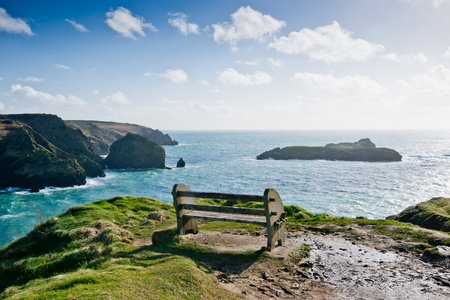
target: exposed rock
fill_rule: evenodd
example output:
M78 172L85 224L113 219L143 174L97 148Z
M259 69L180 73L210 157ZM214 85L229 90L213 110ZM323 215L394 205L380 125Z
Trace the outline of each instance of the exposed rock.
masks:
M165 220L164 212L160 210L150 212L147 216L147 219L151 220L155 220L156 221L161 222Z
M107 155L111 144L117 140L123 137L128 133L138 134L148 138L160 145L178 145L178 142L174 140L167 134L161 133L163 132L139 125L124 123L93 121L65 121L69 126L75 129L81 130L88 138L95 153L101 155Z
M183 159L181 158L180 158L177 163L177 168L183 168L185 167L185 163Z
M48 186L64 187L85 184L85 171L74 156L60 149L52 144L29 126L16 120L12 120L5 116L0 116L0 190L9 187L29 188L35 191Z
M308 219L309 217L306 213L302 212L299 212L296 217L297 221L299 219Z
M436 246L436 247L428 249L427 249L423 252L422 257L437 259L445 259L450 258L450 247L446 246Z
M428 201L420 203L414 206L411 206L402 211L401 213L387 217L387 219L410 223L426 228L443 231L450 232L450 198L434 198Z
M111 145L109 154L103 162L103 165L111 169L122 169L131 168L136 169L159 168L165 168L165 150L160 146L151 140L140 135L129 133L126 136L118 140Z
M258 160L266 159L285 160L293 159L310 160L320 159L327 160L357 161L378 162L402 161L402 157L398 152L392 149L384 148L376 148L374 144L368 139L362 139L355 143L350 143L328 144L324 147L293 146L282 148L277 148L263 153L257 156Z

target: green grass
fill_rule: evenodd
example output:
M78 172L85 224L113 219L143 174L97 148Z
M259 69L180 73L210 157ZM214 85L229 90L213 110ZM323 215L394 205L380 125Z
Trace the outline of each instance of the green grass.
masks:
M0 250L0 299L167 299L233 299L235 295L220 288L216 278L205 264L211 260L224 263L230 260L245 266L259 257L253 253L230 255L215 254L194 245L179 243L180 239L173 234L169 235L161 245L138 247L132 243L138 239L150 239L154 231L174 232L173 226L176 222L173 206L148 198L127 196L98 201L87 205L72 207L58 217L53 217L45 223L37 226L27 235Z
M217 253L188 242L176 235L174 206L155 200L143 197L117 197L71 208L64 213L37 226L27 235L0 249L0 299L233 299L237 296L220 288L211 268L226 268L226 272L239 273L258 261L270 259L263 250L238 253ZM364 218L347 218L311 213L297 206L284 206L288 215L287 230L305 229L331 232L341 231L350 234L359 234L348 229L348 225L359 225L371 228L370 234L385 235L401 241L419 243L418 252L434 245L450 245L450 239L437 240L428 232L416 228L412 225L389 220L372 220ZM251 231L265 231L263 226L219 221L203 224L199 230L236 229ZM296 266L303 259L309 255L310 247L305 244L289 255L285 262L286 266ZM232 205L232 203L221 200L202 199L198 202L219 205ZM149 240L153 239L153 245L137 247L133 243L137 240ZM237 206L260 207L261 203L238 203ZM300 212L306 219L295 219Z

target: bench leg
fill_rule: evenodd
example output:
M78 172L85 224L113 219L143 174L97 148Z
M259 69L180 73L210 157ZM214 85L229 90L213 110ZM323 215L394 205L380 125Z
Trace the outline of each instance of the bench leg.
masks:
M180 222L176 222L180 225L178 229L179 234L183 235L189 233L197 234L198 232L198 223L197 219L193 219L182 217L181 218Z

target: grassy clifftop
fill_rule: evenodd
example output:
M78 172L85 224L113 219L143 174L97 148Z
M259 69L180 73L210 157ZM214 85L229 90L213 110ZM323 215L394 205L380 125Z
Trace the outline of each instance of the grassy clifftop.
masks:
M29 298L56 299L112 299L173 299L175 294L178 299L191 299L195 298L216 299L231 298L230 294L218 287L216 278L208 270L187 257L179 255L184 250L162 251L156 246L149 247L135 246L136 241L148 240L156 229L161 230L173 225L175 221L173 206L152 199L140 197L116 197L111 199L98 201L94 203L70 208L63 214L49 220L44 224L38 226L30 233L0 250L0 298L17 299Z
M176 235L174 227L176 223L173 205L145 197L119 196L113 198L70 208L64 213L37 226L27 235L0 249L0 299L240 299L240 296L223 288L214 272L228 268L232 265L241 269L246 269L255 266L252 274L261 275L261 266L272 265L272 271L283 270L295 276L302 274L289 267L289 258L284 262L268 256L262 250L227 253L215 252ZM295 233L308 231L331 236L344 233L358 241L362 235L368 235L370 243L380 240L375 236L387 236L402 242L411 243L413 251L422 251L437 244L450 246L450 239L438 240L429 232L418 230L409 225L389 220L371 220L363 218L346 218L310 213L297 206L285 206L288 215L287 232ZM253 232L252 236L264 236L264 228L256 225L221 222L210 222L201 226L201 231L232 230ZM231 204L221 200L202 199L201 203L224 205Z

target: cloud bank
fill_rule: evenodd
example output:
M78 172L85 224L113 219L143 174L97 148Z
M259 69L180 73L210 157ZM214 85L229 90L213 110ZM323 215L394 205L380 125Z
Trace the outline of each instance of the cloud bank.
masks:
M352 38L352 33L342 28L338 22L334 21L332 24L314 29L305 28L297 32L292 32L287 36L281 37L267 46L274 49L279 52L287 54L302 54L307 55L310 59L328 62L359 61L364 61L372 57L379 52L385 50L383 45L371 43L365 40Z
M321 74L305 73L295 73L291 78L292 81L299 82L309 88L326 90L331 91L337 93L353 93L376 94L383 92L385 89L375 81L367 77L358 75L350 76L339 77L335 77L329 74L325 75Z
M29 86L23 86L20 84L16 84L11 86L11 93L17 96L22 99L38 100L43 103L54 104L68 104L75 105L79 106L88 104L87 102L73 95L65 96L58 94L54 95L36 90Z

